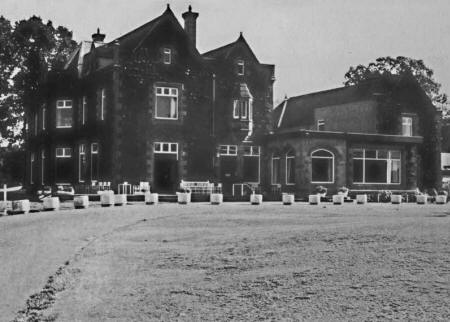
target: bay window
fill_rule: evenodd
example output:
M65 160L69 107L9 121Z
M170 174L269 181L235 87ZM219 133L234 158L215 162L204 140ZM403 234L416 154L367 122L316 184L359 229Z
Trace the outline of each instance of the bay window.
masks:
M401 179L400 175L401 167L401 152L397 151L369 149L358 149L353 151L353 182L363 184L400 184Z

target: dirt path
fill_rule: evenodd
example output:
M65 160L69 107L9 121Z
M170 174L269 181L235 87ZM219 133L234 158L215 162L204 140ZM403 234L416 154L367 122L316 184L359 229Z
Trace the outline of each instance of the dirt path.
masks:
M242 321L265 320L345 320L360 321L385 320L448 321L450 317L450 217L447 206L385 205L357 206L353 205L317 207L302 205L288 207L272 204L257 206L231 204L215 207L204 204L186 206L161 205L157 208L166 216L149 218L97 240L84 250L79 258L69 265L76 273L69 275L70 287L58 294L56 302L46 313L60 321L150 321L235 320Z

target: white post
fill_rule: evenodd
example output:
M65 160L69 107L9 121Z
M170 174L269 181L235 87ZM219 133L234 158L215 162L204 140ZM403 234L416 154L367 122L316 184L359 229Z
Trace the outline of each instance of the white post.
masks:
M3 198L6 203L7 200L7 186L5 183L3 186Z

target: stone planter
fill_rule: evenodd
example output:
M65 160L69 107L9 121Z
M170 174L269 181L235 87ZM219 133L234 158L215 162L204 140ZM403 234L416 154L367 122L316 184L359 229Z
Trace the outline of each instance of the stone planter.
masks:
M309 203L311 205L320 205L321 201L321 196L319 194L315 194L313 195L309 195L309 199L308 197Z
M219 193L211 193L210 197L210 201L212 205L218 205L222 203L223 203L223 194Z
M356 200L357 204L366 204L367 202L367 194L360 194L356 196Z
M16 214L24 213L25 214L29 212L30 210L30 204L29 200L25 199L26 200L17 200L12 202L12 212Z
M283 205L291 205L295 202L295 198L294 194L290 194L284 193L286 194L282 194L282 201Z
M191 193L189 192L177 192L177 200L179 204L187 204L191 202Z
M145 195L145 202L147 205L151 205L156 204L159 202L159 197L158 193L154 193L146 192Z
M435 201L436 199L436 204L446 204L447 202L447 196L445 195L437 195Z
M100 198L101 206L104 207L114 206L114 202L115 200L113 191L106 191L100 194Z
M400 195L391 195L391 203L394 204L401 204L402 202L402 196Z
M58 197L45 197L47 198L43 198L43 209L44 211L48 211L59 210L60 206L60 201Z
M417 194L416 199L417 204L426 204L427 202L427 195L418 195Z
M261 194L251 194L250 197L250 203L253 205L258 205L262 204L263 199L263 195Z
M8 202L6 201L0 201L0 216L4 214L6 214L8 205Z
M126 205L127 203L127 198L126 194L116 194L118 195L114 195L114 204L115 206L119 206Z
M82 195L80 196L74 196L74 207L77 209L81 209L88 208L89 206L89 199L87 195Z
M334 195L332 196L333 204L336 205L342 205L344 202L344 195L342 194L336 194L338 195Z

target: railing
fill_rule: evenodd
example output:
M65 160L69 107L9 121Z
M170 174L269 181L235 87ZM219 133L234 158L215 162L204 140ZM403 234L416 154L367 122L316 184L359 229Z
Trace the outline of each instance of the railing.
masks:
M252 193L253 193L257 190L259 186L258 184L248 183L234 183L232 186L232 195L235 196L236 196L238 192L240 192L239 196L243 196L246 195L244 187L245 188L247 188Z
M209 181L187 181L181 180L180 184L180 188L183 189L188 189L193 193L202 194L221 193L222 191L222 184L220 183L215 186L214 183L210 183Z

